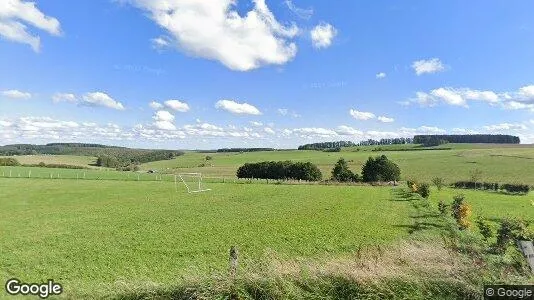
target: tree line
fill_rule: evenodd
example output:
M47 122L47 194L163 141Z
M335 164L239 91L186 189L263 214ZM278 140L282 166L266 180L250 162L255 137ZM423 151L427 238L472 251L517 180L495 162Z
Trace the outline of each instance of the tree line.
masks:
M237 169L237 178L254 178L258 179L293 180L320 181L322 178L322 174L318 167L310 162L275 161L265 161L267 162L251 163L247 163Z
M414 136L413 142L416 144L432 144L438 141L442 141L450 143L482 143L505 144L520 144L520 138L516 136L508 135L482 134L474 134L472 135L418 135Z
M314 143L302 145L298 147L298 150L319 150L324 151L330 149L337 150L332 152L339 152L337 151L344 147L368 146L381 145L392 145L413 144L413 138L385 138L379 140L369 139L365 141L361 141L357 143L350 141L342 141L328 142Z
M271 151L275 151L275 149L273 148L221 148L223 149L218 149L217 152L222 153L227 153L238 152L236 153L245 152L254 152Z
M97 161L96 165L103 167L117 168L122 169L126 167L154 161L164 160L168 160L184 154L184 151L167 150L134 149L123 147L100 145L102 144L76 143L52 143L43 145L19 144L0 146L0 155L8 156L21 155L68 155L91 156L97 157Z
M286 180L290 179L295 180L318 181L322 180L322 176L321 172L317 166L310 162L274 161L265 161L267 162L249 163L245 164L238 169L236 174L238 178L273 179L276 180ZM401 169L395 163L391 161L384 155L380 156L370 157L362 168L361 176L351 171L346 160L340 158L333 168L331 180L339 182L369 182L396 181L400 180Z
M350 141L337 141L335 142L329 142L315 143L302 145L298 147L298 150L316 150L333 149L345 147L351 147L356 146L356 144Z

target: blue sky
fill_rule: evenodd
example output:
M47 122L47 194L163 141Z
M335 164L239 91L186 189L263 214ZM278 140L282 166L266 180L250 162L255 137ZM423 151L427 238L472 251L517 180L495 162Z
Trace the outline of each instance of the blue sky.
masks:
M519 135L523 142L534 143L534 1L339 1L267 0L212 0L78 0L75 5L59 1L4 0L0 4L0 143L94 142L139 147L175 148L266 147L293 147L310 142L410 136L420 133L498 133Z

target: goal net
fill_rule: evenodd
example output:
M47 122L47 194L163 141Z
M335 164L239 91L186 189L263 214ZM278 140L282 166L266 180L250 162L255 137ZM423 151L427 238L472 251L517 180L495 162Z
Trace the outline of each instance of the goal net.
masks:
M200 173L180 173L182 174L175 175L175 187L177 192L178 190L178 183L180 182L184 184L186 188L188 193L196 193L210 191L211 189L206 188L203 183L202 180L202 174Z

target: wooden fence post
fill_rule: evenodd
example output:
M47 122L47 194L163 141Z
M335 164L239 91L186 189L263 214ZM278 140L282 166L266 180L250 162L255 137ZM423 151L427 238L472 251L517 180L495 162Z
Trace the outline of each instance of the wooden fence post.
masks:
M236 276L237 272L238 264L238 249L234 246L230 247L229 260L230 275L232 280L234 280Z

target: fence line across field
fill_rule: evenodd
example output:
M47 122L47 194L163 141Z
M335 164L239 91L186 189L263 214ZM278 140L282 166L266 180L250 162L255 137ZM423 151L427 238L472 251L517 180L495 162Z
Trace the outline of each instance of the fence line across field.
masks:
M317 183L300 180L268 179L246 178L240 178L229 176L205 176L200 173L159 173L123 172L107 170L75 169L45 169L33 168L28 170L26 167L0 167L1 172L0 174L2 178L20 178L43 179L61 179L66 180L70 179L77 180L106 180L129 181L177 182L176 181L184 182L187 176L194 177L198 177L201 182L199 187L199 182L195 178L195 189L188 181L189 190L205 190L202 186L205 183L247 183L270 184L315 184Z

